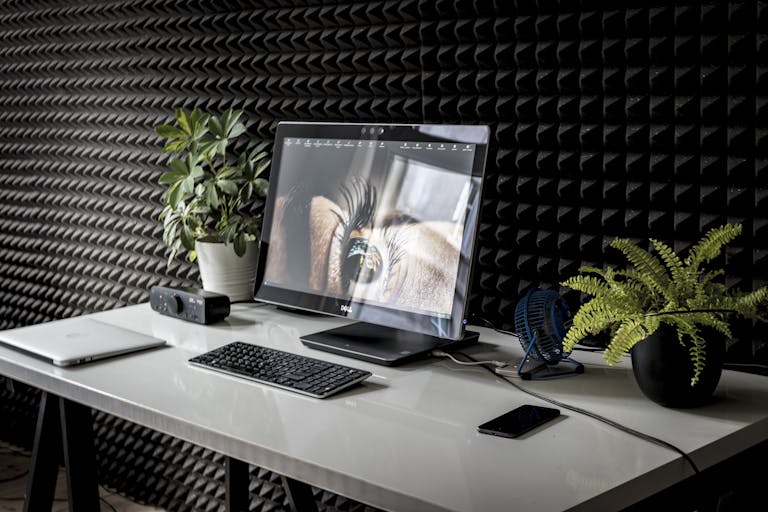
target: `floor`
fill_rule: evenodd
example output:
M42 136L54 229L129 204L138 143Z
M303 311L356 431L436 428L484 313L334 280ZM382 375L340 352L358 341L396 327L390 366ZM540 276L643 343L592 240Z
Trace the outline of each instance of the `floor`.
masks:
M23 510L24 496L30 458L28 453L23 452L0 441L0 512L14 512ZM100 487L101 512L164 512L162 509L140 505L120 495ZM66 478L62 468L58 477L54 504L51 512L61 512L69 510L66 495Z

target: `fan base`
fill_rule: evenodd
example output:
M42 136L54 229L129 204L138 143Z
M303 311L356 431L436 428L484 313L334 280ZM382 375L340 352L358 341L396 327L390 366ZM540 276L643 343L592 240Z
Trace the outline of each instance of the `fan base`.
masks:
M524 380L533 380L554 378L567 375L575 375L584 373L584 367L582 364L570 359L563 359L556 365L549 365L533 361L534 364L532 368L526 370L527 362L519 372L519 376Z

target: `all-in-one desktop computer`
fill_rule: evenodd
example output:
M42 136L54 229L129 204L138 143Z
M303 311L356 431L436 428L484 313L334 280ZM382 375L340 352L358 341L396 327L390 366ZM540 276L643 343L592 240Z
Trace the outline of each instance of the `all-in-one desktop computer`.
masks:
M468 295L479 215L489 127L477 125L403 124L364 124L305 122L280 122L277 129L261 239L255 299L294 311L321 313L357 321L336 328L301 336L302 342L310 347L384 365L396 365L447 347L477 341L478 334L465 330ZM263 372L261 362L252 370L243 366L249 346L242 343L193 358L192 362L226 371L322 398L364 379L371 374L347 367L332 369L342 379L326 388L310 387L309 382L323 382L325 362L313 359L310 370L292 370L288 375L270 370L261 377L252 375L253 371ZM270 352L258 359L297 357L290 354ZM300 381L308 371L308 382Z

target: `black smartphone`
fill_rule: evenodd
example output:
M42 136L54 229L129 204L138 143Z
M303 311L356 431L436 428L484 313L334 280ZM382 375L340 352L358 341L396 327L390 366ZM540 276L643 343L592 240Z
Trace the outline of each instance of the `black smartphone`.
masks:
M523 405L489 421L479 426L477 430L481 433L510 438L515 438L533 429L538 426L559 416L560 411L557 409L546 407L530 405Z

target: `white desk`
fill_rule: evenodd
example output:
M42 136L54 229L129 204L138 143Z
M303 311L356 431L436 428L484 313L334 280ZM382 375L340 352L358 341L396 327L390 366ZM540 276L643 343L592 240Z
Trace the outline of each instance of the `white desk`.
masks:
M626 434L590 418L563 409L561 418L518 440L478 434L476 426L523 403L543 404L483 370L434 359L391 368L315 351L302 346L298 335L337 326L342 320L279 312L269 305L236 304L226 322L206 327L161 316L144 304L92 315L101 320L166 339L171 346L65 370L0 347L0 373L49 392L382 509L480 511L517 509L526 511L615 510L645 498L694 474L690 466L676 453ZM673 444L687 452L702 470L768 439L768 378L725 370L713 404L698 410L665 409L644 398L635 384L628 361L616 367L606 367L599 354L577 354L586 367L586 374L549 381L518 381L525 387L602 415ZM244 340L367 369L375 374L360 386L324 401L190 366L186 359L233 340ZM466 350L477 358L518 359L522 352L515 339L481 328L481 344Z

